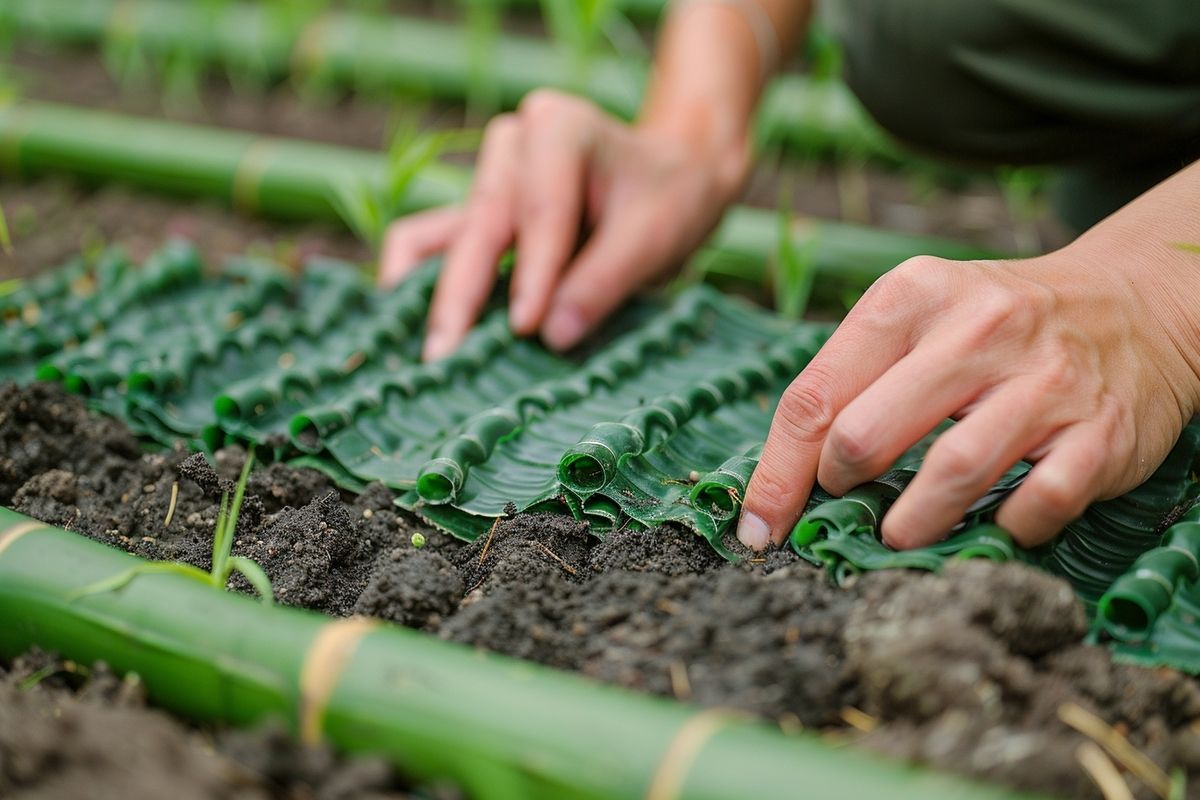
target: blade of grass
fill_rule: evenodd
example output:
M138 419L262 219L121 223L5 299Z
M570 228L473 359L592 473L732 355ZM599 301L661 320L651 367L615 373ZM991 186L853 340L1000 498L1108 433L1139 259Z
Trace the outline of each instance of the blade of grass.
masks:
M269 578L263 569L254 561L245 557L233 556L228 562L231 569L243 575L259 595L263 603L269 605L273 604L273 589Z
M66 600L70 602L85 596L118 591L126 586L139 576L150 574L175 574L204 583L210 583L210 575L192 565L174 562L153 562L140 565L83 587L67 595Z
M211 584L219 588L223 588L226 580L218 578L225 572L225 560L220 556L228 550L225 542L228 518L229 494L225 492L222 497L214 531L212 565L208 580Z
M213 568L213 583L223 589L230 574L230 555L240 511L244 500L246 488L254 460L253 451L249 451L239 477L227 515L224 515L224 524L214 539Z
M816 239L805 243L803 248L797 246L792 229L792 216L788 199L790 181L781 188L780 203L777 219L777 236L775 288L775 303L777 311L787 319L801 319L807 310L811 297L816 275L814 255L816 248Z

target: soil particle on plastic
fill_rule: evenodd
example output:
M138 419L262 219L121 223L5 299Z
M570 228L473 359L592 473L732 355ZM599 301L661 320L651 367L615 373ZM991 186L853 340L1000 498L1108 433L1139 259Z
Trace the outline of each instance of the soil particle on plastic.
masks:
M12 662L0 662L0 797L21 800L40 798L174 798L178 800L289 800L302 797L317 800L397 799L409 796L394 770L379 759L344 759L325 747L309 748L297 744L275 724L248 731L211 731L188 726L170 715L147 706L144 690L134 675L121 679L100 664L85 669L34 650Z

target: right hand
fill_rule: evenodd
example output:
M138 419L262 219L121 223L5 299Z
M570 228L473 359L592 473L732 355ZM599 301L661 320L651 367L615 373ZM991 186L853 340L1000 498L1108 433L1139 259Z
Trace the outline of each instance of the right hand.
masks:
M545 344L559 351L575 345L635 291L672 270L706 238L741 187L749 165L747 142L712 144L701 131L624 124L583 100L548 89L528 94L516 113L498 115L487 127L470 196L464 206L431 210L398 220L388 230L381 257L380 284L395 285L423 259L442 251L447 255L431 304L423 356L428 362L454 352L476 320L496 280L498 261L508 247L516 243L516 263L511 282L510 325L519 336L540 333Z

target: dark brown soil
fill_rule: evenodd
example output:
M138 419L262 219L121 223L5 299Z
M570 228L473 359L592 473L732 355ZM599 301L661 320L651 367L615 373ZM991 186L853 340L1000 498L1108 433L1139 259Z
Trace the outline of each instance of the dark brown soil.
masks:
M774 720L787 729L807 727L894 755L1020 787L1074 797L1099 796L1074 755L1083 738L1058 719L1059 707L1072 702L1098 714L1164 767L1180 766L1200 780L1200 684L1175 672L1114 665L1105 650L1084 645L1085 616L1066 583L1023 566L975 562L955 563L938 576L898 571L865 576L849 589L834 589L821 572L781 551L756 564L734 567L715 557L704 542L678 529L615 532L598 542L581 523L556 515L512 515L474 544L465 545L427 528L392 505L390 492L377 485L356 498L342 496L318 473L273 464L254 471L234 550L263 564L281 601L336 614L369 613L459 642L533 660L616 684L707 706L733 706ZM0 387L0 503L146 557L180 559L207 568L220 482L236 477L244 454L226 449L216 456L216 474L183 452L142 453L120 423L88 414L79 400L47 385L20 388ZM148 720L147 729L170 726L160 714L115 703L94 703L90 713ZM94 770L108 770L103 750L81 744L61 757L95 758ZM180 483L178 505L170 526L163 526L172 485ZM164 749L197 734L177 726ZM1140 798L1153 795L1132 776L1128 782ZM25 705L0 700L0 717ZM198 793L211 785L211 773L195 779ZM411 544L415 531L428 538L423 549ZM70 708L88 704L67 697Z
M178 800L384 800L410 797L390 765L375 759L344 759L326 748L305 748L295 743L279 726L269 726L251 731L209 730L190 727L146 704L145 692L135 676L117 677L101 664L87 668L34 651L11 662L0 662L0 796L14 800L85 798L95 800L172 797Z

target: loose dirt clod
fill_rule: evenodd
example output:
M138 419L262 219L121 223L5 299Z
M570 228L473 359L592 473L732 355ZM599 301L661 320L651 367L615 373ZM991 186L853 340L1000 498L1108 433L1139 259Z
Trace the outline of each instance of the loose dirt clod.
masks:
M0 777L0 796L17 800L40 798L175 798L179 800L285 800L303 797L325 800L405 798L404 785L389 765L375 759L345 759L326 748L304 748L287 735L279 724L248 731L210 733L186 725L164 713L148 707L140 682L115 676L101 664L83 674L50 656L34 651L10 663L0 661Z

